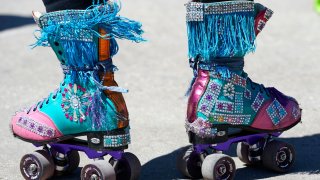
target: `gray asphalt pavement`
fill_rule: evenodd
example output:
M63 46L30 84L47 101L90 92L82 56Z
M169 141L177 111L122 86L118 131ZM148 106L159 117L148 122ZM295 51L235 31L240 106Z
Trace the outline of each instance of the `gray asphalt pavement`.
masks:
M188 144L184 126L187 99L183 97L192 77L192 71L188 68L187 53L184 0L123 0L121 15L139 20L144 24L145 36L149 41L145 43L137 44L120 40L120 53L114 57L114 63L120 68L115 77L122 87L129 88L130 92L125 97L130 113L132 132L132 144L128 150L138 156L143 166L141 180L147 180L156 179L163 180L184 178L175 170L175 158L178 150ZM233 156L237 166L236 179L320 179L320 80L320 15L315 12L313 6L313 0L271 0L259 1L276 12L268 23L264 31L259 35L257 51L247 57L245 69L253 81L276 87L281 91L296 98L300 103L303 110L303 123L284 133L282 139L293 144L296 148L297 158L295 165L291 172L287 174L277 174L260 167L246 167L236 158L234 146L228 153ZM33 32L36 28L31 17L31 10L45 11L41 0L1 0L0 11L0 55L1 59L0 74L0 112L1 116L0 125L0 179L17 180L22 178L19 171L19 165L20 159L24 154L36 150L31 144L13 138L8 127L11 117L15 111L31 105L46 96L52 91L57 88L62 78L60 67L53 52L48 48L39 47L33 50L28 46L34 42ZM71 176L55 179L79 179L80 168ZM81 154L81 167L92 161Z

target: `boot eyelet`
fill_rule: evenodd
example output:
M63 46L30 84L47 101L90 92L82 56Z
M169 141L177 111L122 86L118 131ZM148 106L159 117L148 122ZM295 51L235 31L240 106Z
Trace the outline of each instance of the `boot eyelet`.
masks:
M62 55L62 51L58 51L58 54L61 55Z
M59 42L55 41L54 44L55 46L59 46Z

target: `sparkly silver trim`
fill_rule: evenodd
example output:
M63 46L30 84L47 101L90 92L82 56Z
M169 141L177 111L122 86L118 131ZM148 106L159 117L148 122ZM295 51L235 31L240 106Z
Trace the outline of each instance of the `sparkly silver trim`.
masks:
M251 105L252 109L256 112L258 112L258 111L262 105L265 100L265 98L264 98L262 93L259 92L256 97L254 101Z
M210 122L206 121L205 120L201 118L197 118L193 123L189 123L187 119L185 126L187 131L190 131L196 134L201 137L215 137L217 134L217 128L212 128L212 124Z
M59 26L62 28L59 32L58 30L58 35L59 39L64 40L75 40L80 41L93 42L94 38L94 33L92 29L86 29L82 27L81 28L76 26L76 25L80 25L83 23L87 23L98 15L99 11L100 10L94 10L90 9L92 10L66 10L58 11L47 13L41 16L37 22L39 27L43 29L50 26ZM111 5L103 6L102 5L101 10L107 11L109 13L113 13L114 11L114 7L110 4ZM69 28L67 28L71 25L75 27ZM67 26L65 27L63 29L63 26Z
M203 113L207 118L213 108L219 95L222 88L223 87L219 84L214 82L215 81L210 81L208 84L207 89L203 95L198 106L198 112L199 112Z
M186 17L187 21L203 21L203 15L204 17L203 8L203 3L194 2L190 2L185 5L187 10Z
M274 12L270 9L267 9L264 16L265 19L268 20L271 18Z
M224 2L206 3L190 2L185 5L187 10L187 14L186 16L187 22L194 21L203 21L204 15L221 14L239 13L240 12L245 13L250 12L254 12L254 2L234 1L227 1L229 2Z
M250 125L251 115L236 115L226 114L212 113L210 116L209 120L214 122L212 123L226 123L234 125Z
M285 109L276 98L268 107L266 111L267 111L268 114L274 125L277 125L284 119L287 114L286 110Z
M210 77L217 78L215 79L220 79L231 83L235 85L242 86L240 87L246 88L246 85L247 77L243 77L236 74L237 73L230 72L231 74L231 78L222 77L215 69L214 71L210 71Z
M55 135L55 130L52 128L46 125L40 123L28 117L20 117L16 123L19 126L23 128L39 135L45 137L54 137Z
M118 147L125 146L129 144L130 144L131 141L129 132L125 133L127 134L115 135L105 135L104 138L104 147Z
M263 20L259 20L257 27L257 29L260 33L262 31L266 24L267 23Z
M301 116L301 112L300 109L295 106L294 105L292 112L292 114L295 120L299 120L297 119Z

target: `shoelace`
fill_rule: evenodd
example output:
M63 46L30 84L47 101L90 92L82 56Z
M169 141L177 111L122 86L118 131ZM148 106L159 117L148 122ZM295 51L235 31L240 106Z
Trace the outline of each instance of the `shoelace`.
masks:
M58 96L56 95L61 92L60 88L57 89L53 92L49 94L47 98L45 98L42 100L37 102L36 105L32 106L28 109L27 114L30 113L31 109L33 111L36 111L39 107L40 109L42 108L44 103L48 104L50 100L50 98L51 96L53 100L54 99Z
M113 65L111 59L110 60L102 61L98 63L92 68L72 68L64 66L62 66L64 73L68 73L70 70L77 71L92 71L101 72L101 71L105 73L109 71L113 71L112 72L119 70L118 69L117 67ZM35 106L31 106L27 112L27 114L30 113L31 109L32 111L36 111L39 107L40 109L42 108L44 103L48 104L50 100L50 98L51 96L53 100L54 99L56 98L58 93L61 93L61 88L58 88L53 92L48 95L48 97L38 102L37 102ZM128 91L127 89L116 86L104 86L103 83L104 79L103 78L100 82L93 78L93 80L95 84L101 91L106 90L122 93L128 93ZM64 82L60 85L64 86L65 84L65 82Z

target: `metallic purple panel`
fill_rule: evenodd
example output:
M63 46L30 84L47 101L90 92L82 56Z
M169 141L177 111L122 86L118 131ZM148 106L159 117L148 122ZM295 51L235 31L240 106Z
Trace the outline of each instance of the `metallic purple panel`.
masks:
M207 85L209 81L209 73L208 71L200 70L198 72L198 76L196 79L194 85L193 83L192 91L191 91L188 103L187 115L187 119L189 123L191 123L195 121L196 117L198 103L201 97L205 91Z

